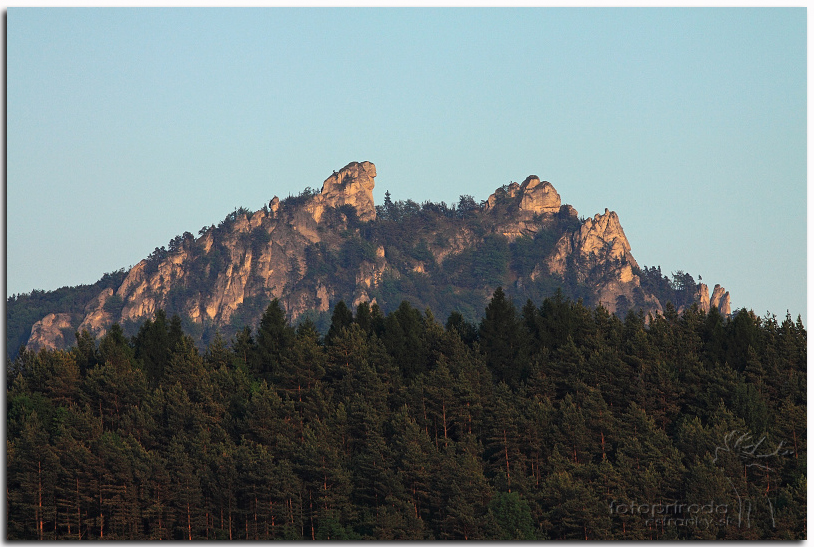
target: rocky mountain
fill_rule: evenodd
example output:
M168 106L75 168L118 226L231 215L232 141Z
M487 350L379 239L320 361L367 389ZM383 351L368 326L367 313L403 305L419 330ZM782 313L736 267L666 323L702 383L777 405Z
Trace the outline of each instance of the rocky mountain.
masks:
M276 196L259 211L237 210L217 225L179 236L118 277L108 274L98 293L75 299L70 308L61 301L36 308L46 312L31 325L18 320L17 330L29 329L21 340L31 349L72 346L75 331L87 330L99 338L116 322L132 333L159 309L180 315L187 330L205 342L217 331L227 337L248 325L256 324L270 299L278 298L294 323L305 315L325 326L331 309L340 299L353 307L366 300L388 312L406 299L443 317L455 309L473 322L498 285L521 305L528 297L536 302L561 290L564 295L623 314L632 307L648 313L663 313L668 301L679 311L695 302L704 310L715 308L727 316L730 312L729 293L716 284L711 298L707 287L681 271L670 280L655 268L639 268L617 214L608 210L582 220L572 205L563 205L554 185L535 176L500 187L482 203L463 195L457 205L391 201L388 193L383 205L375 206L372 192L377 169L371 162L352 162L325 180L319 193L308 188L301 194L281 200ZM8 317L19 315L18 307L27 305L25 299L13 298L8 301ZM10 351L21 334L10 328L7 338Z

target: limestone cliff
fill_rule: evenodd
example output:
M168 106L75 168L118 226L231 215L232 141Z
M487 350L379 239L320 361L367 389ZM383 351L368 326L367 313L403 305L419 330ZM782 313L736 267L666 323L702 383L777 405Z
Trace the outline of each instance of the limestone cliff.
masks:
M376 219L376 212L372 193L376 174L376 169L373 163L365 161L361 163L352 162L339 171L334 173L324 181L321 192L306 205L306 209L313 217L316 222L320 221L326 208L338 208L344 205L350 205L356 210L358 218L364 222Z
M69 314L54 310L32 326L28 347L65 347L73 343L72 331L85 329L100 338L115 321L132 329L159 309L178 314L205 334L219 330L228 335L243 324L255 324L271 298L279 298L292 321L306 313L325 314L341 299L354 306L365 301L379 304L385 310L398 306L402 298L450 306L462 304L449 298L470 298L465 305L475 309L485 303L497 285L502 285L517 298L540 283L576 283L588 289L589 304L602 304L614 313L635 305L650 313L661 313L663 304L656 295L645 292L630 245L616 213L610 210L581 221L572 205L563 204L554 185L535 176L500 187L479 207L473 204L462 210L410 202L391 209L375 206L372 193L377 173L373 162L352 162L325 179L319 193L307 189L302 195L281 200L276 196L259 211L237 210L218 225L202 231L196 239L190 232L171 240L168 250L161 250L135 265L115 288L105 288L85 304L82 314ZM729 315L729 294L717 285L710 299L706 285L699 286L697 297L702 307L714 306ZM440 315L451 311L444 308L435 311Z
M72 334L72 324L74 321L70 314L64 313L50 313L33 325L30 337L27 346L30 349L38 349L42 348L53 349L59 349L64 348L70 345L74 342Z
M500 198L515 200L512 204L514 208L525 216L546 213L557 213L561 205L560 197L552 184L547 181L541 181L536 175L531 175L521 184L513 182L489 196L484 206L485 211L493 210Z
M695 292L693 303L697 304L699 309L706 313L714 308L722 315L726 317L731 315L730 299L729 292L718 284L715 285L712 296L710 296L708 286L703 283L699 283ZM682 306L678 308L678 312L682 312L689 306Z
M712 307L716 307L722 315L727 316L731 314L730 297L730 293L718 284L716 284L713 291L709 304Z
M180 246L158 260L143 260L131 269L117 290L106 289L86 306L86 314L75 328L85 329L97 336L103 336L112 322L136 322L154 315L157 309L172 307L173 296L201 274L210 281L206 291L191 291L178 310L196 323L226 324L248 297L283 298L293 319L308 309L326 311L334 291L322 285L312 293L284 294L284 288L302 276L304 249L312 244L337 239L335 231L346 226L346 217L326 232L321 231L320 224L326 224L325 212L345 206L353 207L359 221L375 220L376 213L372 193L376 171L371 162L353 162L324 180L321 193L312 196L301 204L288 207L275 196L267 208L251 213L237 213L219 230L211 229L196 239L187 234ZM53 313L34 325L29 343L31 347L57 347L61 341L55 329L71 328L71 319L61 316L55 319ZM114 296L124 302L121 311L115 317L105 310L106 301Z
M638 265L630 252L631 247L625 235L616 212L610 211L606 208L604 214L595 216L584 221L578 231L564 234L558 241L554 252L547 262L548 268L552 273L563 274L566 267L566 262L569 257L576 257L592 261L617 261L622 264L628 264L634 267Z

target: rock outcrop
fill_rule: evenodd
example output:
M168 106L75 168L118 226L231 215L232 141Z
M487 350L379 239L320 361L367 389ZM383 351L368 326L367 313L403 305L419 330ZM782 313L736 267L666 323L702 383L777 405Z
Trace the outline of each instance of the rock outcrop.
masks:
M117 290L106 289L88 304L78 327L102 337L113 322L136 322L153 316L158 309L169 306L174 292L188 284L198 269L211 281L207 291L190 294L181 309L194 323L222 325L228 322L247 300L253 297L283 299L292 319L310 309L326 312L336 292L331 288L322 284L314 290L285 295L284 290L302 278L306 269L305 248L328 237L329 242L338 243L339 237L330 230L321 232L319 225L328 209L352 206L359 221L375 220L376 211L372 193L377 170L372 162L352 162L325 179L321 192L292 208L275 196L265 209L248 214L236 213L227 229L206 231L196 240L189 234L182 246L159 260L143 260L131 269ZM66 314L49 314L35 325L28 343L32 347L58 347L71 342L62 339L61 329L71 330L71 317ZM385 252L382 248L375 264L363 270L361 286L380 281ZM114 318L105 308L106 301L114 296L121 300L120 312Z
M721 285L716 284L710 297L708 285L700 282L694 296L694 302L698 304L699 309L707 313L713 308L720 312L723 316L731 316L730 294ZM685 307L681 307L678 311L683 311Z
M107 331L107 326L112 323L112 317L105 309L105 305L110 297L114 296L114 290L108 287L92 300L85 308L86 315L78 328L79 331L86 330L97 337L103 336Z
M561 204L561 200L559 195L552 185L547 181L542 181L536 176L528 176L520 186L520 190L521 198L519 208L522 211L534 214L548 213L550 214L559 212Z
M693 298L693 303L697 305L700 310L707 313L712 309L716 309L722 316L727 317L731 316L730 293L718 284L715 285L712 295L710 296L708 286L703 283L699 283ZM690 306L688 305L678 307L677 313L682 313Z
M534 262L525 261L522 271L509 271L505 280L519 289L540 282L542 278L576 272L578 282L590 287L595 301L613 312L635 305L660 314L662 305L654 295L644 293L630 245L616 213L609 210L581 222L574 207L563 203L552 184L532 175L519 184L515 182L497 189L479 209L474 205L463 216L440 212L426 233L402 234L388 226L391 239L365 236L360 224L378 219L372 193L377 169L371 162L352 162L325 179L319 194L309 192L282 200L275 196L263 209L252 213L242 209L228 216L220 225L203 231L197 239L188 233L172 242L169 251L153 255L132 267L118 287L104 289L87 303L83 314L49 313L33 326L28 344L30 349L68 347L74 340L64 334L82 328L101 338L113 322L133 325L153 316L158 309L169 310L210 331L231 325L235 317L247 323L257 320L270 299L279 298L292 321L307 312L325 313L341 298L354 306L366 301L386 306L400 283L416 288L440 283L450 295L478 290L487 301L495 287L476 288L470 277L467 287L455 287L447 277L464 267L476 272L479 248L489 237L502 236L511 243L520 238L535 249ZM716 285L711 298L705 285L699 286L697 299L704 310L715 307L725 314L730 314L729 294Z
M704 311L705 313L709 311L710 307L710 301L708 287L706 284L700 283L696 292L695 296L695 300L698 304L700 309Z
M596 214L593 218L586 219L577 232L564 234L558 241L552 254L547 261L547 265L550 272L562 275L567 267L567 257L574 256L590 261L605 260L612 260L638 267L636 262L631 253L631 247L625 235L616 212L606 209L603 215Z
M551 224L553 216L562 212L560 196L549 181L541 181L538 176L531 175L525 179L521 185L515 182L497 189L483 204L483 212L488 214L497 220L494 232L501 234L511 242L520 237L526 236L533 237L543 227ZM570 214L571 210L566 210L566 214Z
M321 192L306 205L306 210L310 212L316 222L320 222L325 209L329 207L338 208L344 205L351 205L356 211L358 219L364 221L376 220L376 212L372 192L375 184L374 179L377 175L375 165L366 161L361 163L353 162L333 174L324 181Z
M38 350L43 348L50 349L60 349L66 347L74 342L73 336L66 336L66 334L72 334L72 318L70 314L64 313L50 313L33 325L27 347L32 350Z
M604 276L601 283L597 283L597 301L612 313L624 312L635 305L638 292L643 301L639 304L647 313L660 314L664 312L660 301L652 295L641 292L641 279L633 271L631 263L619 264Z
M727 316L731 315L730 296L729 292L724 289L720 284L716 284L709 302L710 307L715 307L722 315Z
M484 204L484 211L494 210L499 200L510 200L509 210L513 209L526 214L523 216L531 216L545 213L552 214L559 212L561 205L560 196L550 182L540 180L536 175L530 175L520 184L513 182L491 194Z

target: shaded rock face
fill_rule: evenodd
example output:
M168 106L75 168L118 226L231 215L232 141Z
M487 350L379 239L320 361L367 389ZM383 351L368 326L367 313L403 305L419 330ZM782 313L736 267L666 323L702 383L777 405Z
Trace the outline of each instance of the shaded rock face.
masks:
M33 326L28 343L29 349L69 347L75 341L64 333L85 329L101 338L113 323L139 322L153 317L158 309L171 309L203 328L222 328L238 314L242 321L252 320L245 313L256 313L257 303L279 298L292 322L308 311L327 312L340 298L355 306L364 301L374 303L385 280L430 275L449 259L477 249L487 236L501 235L511 242L523 237L533 240L543 230L559 230L545 237L558 237L553 249L522 275L511 273L517 288L549 275L562 276L573 262L602 266L600 274L579 272L577 281L590 287L597 301L612 312L635 301L649 312L662 313L661 303L653 295L643 294L631 248L616 213L608 210L580 223L576 209L562 202L552 184L532 175L519 184L515 182L497 189L475 214L479 219L476 229L462 221L450 220L443 234L434 231L424 242L431 258L408 258L396 251L397 266L388 261L390 250L375 240L363 242L358 223L352 221L348 207L352 207L358 222L375 222L376 210L372 193L377 168L370 162L352 162L324 180L320 194L288 200L273 199L261 211L236 212L217 227L204 231L197 239L188 233L170 253L138 262L116 289L104 289L86 305L83 314L50 313ZM306 257L322 249L340 250L350 238L370 246L363 259L349 267L347 285L340 285L328 275L311 272L312 264ZM696 297L705 310L712 306L729 315L729 294L716 285L711 298L703 284Z
M620 309L620 303L625 302L629 307L636 299L636 291L641 288L641 279L634 272L630 262L620 264L608 274L602 282L597 285L597 300L611 313L624 312L628 307ZM643 294L644 301L642 306L645 311L655 314L663 314L663 308L658 299L652 295Z

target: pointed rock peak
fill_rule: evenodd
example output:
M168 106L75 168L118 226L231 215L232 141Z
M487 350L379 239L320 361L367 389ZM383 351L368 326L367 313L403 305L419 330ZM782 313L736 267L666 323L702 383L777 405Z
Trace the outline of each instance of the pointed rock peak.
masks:
M319 221L326 207L340 207L344 205L352 205L356 211L358 218L363 221L375 220L376 216L375 206L372 192L375 184L374 179L377 175L375 165L370 162L351 162L338 172L334 171L324 182L321 192L306 207L312 214L315 220Z
M699 303L699 307L705 312L708 312L710 308L710 298L707 284L700 283L696 291L695 296L695 300Z
M603 234L603 237L607 236L612 239L620 235L623 237L627 247L629 250L629 245L626 238L618 216L616 212L606 208L603 214L596 213L593 217L586 219L582 226L581 231L586 233L592 231Z
M573 246L584 254L599 254L608 252L610 257L628 262L634 266L639 267L630 253L631 247L626 237L616 212L610 211L606 208L604 214L595 214L593 218L586 219L574 236Z
M710 307L716 307L722 315L727 316L731 315L731 311L730 294L720 284L716 284L713 290L713 293L710 299Z

